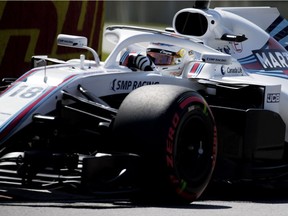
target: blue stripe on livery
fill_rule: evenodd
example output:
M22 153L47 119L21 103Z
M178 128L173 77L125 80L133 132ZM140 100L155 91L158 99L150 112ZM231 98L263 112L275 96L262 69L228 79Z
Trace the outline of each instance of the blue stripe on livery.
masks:
M269 34L281 44L287 51L288 49L288 21L281 16L279 16L266 30Z

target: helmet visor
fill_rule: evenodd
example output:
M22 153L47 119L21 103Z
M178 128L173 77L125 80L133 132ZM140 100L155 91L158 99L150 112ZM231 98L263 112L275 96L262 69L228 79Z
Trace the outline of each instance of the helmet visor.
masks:
M155 65L170 65L174 63L174 57L176 53L170 51L159 49L148 48L147 51L147 56L149 56L151 58Z
M173 62L174 57L171 55L164 54L160 53L152 52L148 52L147 55L151 58L155 65L171 65Z

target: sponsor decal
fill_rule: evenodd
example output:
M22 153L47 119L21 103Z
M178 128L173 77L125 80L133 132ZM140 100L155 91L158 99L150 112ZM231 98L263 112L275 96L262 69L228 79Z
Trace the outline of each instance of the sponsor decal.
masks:
M180 121L180 117L179 117L178 113L175 113L172 119L168 132L168 134L166 142L166 151L167 153L166 158L167 166L171 168L175 167L174 166L173 154L174 148L174 144L175 132L177 128Z
M231 56L231 51L229 46L227 45L223 47L218 47L217 50L223 53L230 54Z
M288 53L287 51L279 50L273 50L269 49L271 50L254 50L253 53L256 57L257 61L261 64L264 70L288 70Z
M234 74L232 75L238 74L242 74L243 72L243 71L242 67L227 67L223 65L221 67L221 73L222 75L229 74Z
M145 85L152 85L159 84L159 82L157 81L138 81L126 80L122 80L114 79L111 83L110 88L111 90L116 91L125 90L130 91Z
M162 43L152 43L153 45L162 46L173 47L174 45Z
M218 58L211 57L207 57L206 60L210 62L216 62L220 63L228 61L226 59Z
M169 51L164 50L160 50L161 55L162 54L169 55L173 55L173 53Z
M202 56L202 60L205 62L210 63L222 64L220 63L225 63L229 60L225 57L220 56L208 55L210 54L206 55L205 54Z
M268 93L267 96L267 103L279 103L280 101L280 93Z
M243 47L241 42L233 42L232 44L235 51L239 53L241 53L243 51Z
M234 51L238 53L241 53L243 51L243 47L241 42L233 42L229 43L229 45L226 45L222 47L218 47L217 50L223 53L225 53L230 55L235 52L231 52Z

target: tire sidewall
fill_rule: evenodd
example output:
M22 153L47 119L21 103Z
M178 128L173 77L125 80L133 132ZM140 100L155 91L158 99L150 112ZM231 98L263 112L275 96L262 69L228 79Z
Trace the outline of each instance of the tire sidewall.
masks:
M214 169L216 160L217 150L217 134L213 116L205 100L197 92L187 92L176 100L174 104L169 111L167 122L167 127L163 137L165 141L165 163L169 185L171 183L172 192L178 194L176 195L186 200L196 200L202 193L208 184ZM209 143L211 143L211 148L208 150L211 155L211 160L207 162L207 171L202 178L198 179L202 182L194 182L190 183L182 177L177 166L177 156L179 145L178 147L179 136L181 136L181 132L187 123L187 121L193 121L196 117L198 122L202 123L206 131L205 132L209 137L207 138ZM191 131L191 136L193 136L193 131Z

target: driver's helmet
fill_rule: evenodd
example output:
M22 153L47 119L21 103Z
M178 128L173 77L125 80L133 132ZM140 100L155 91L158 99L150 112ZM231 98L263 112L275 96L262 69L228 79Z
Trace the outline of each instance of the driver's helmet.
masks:
M189 54L188 53L186 49L173 45L162 43L150 43L147 48L146 51L148 57L151 58L159 72L166 75L178 76L181 75L182 71L184 67Z

